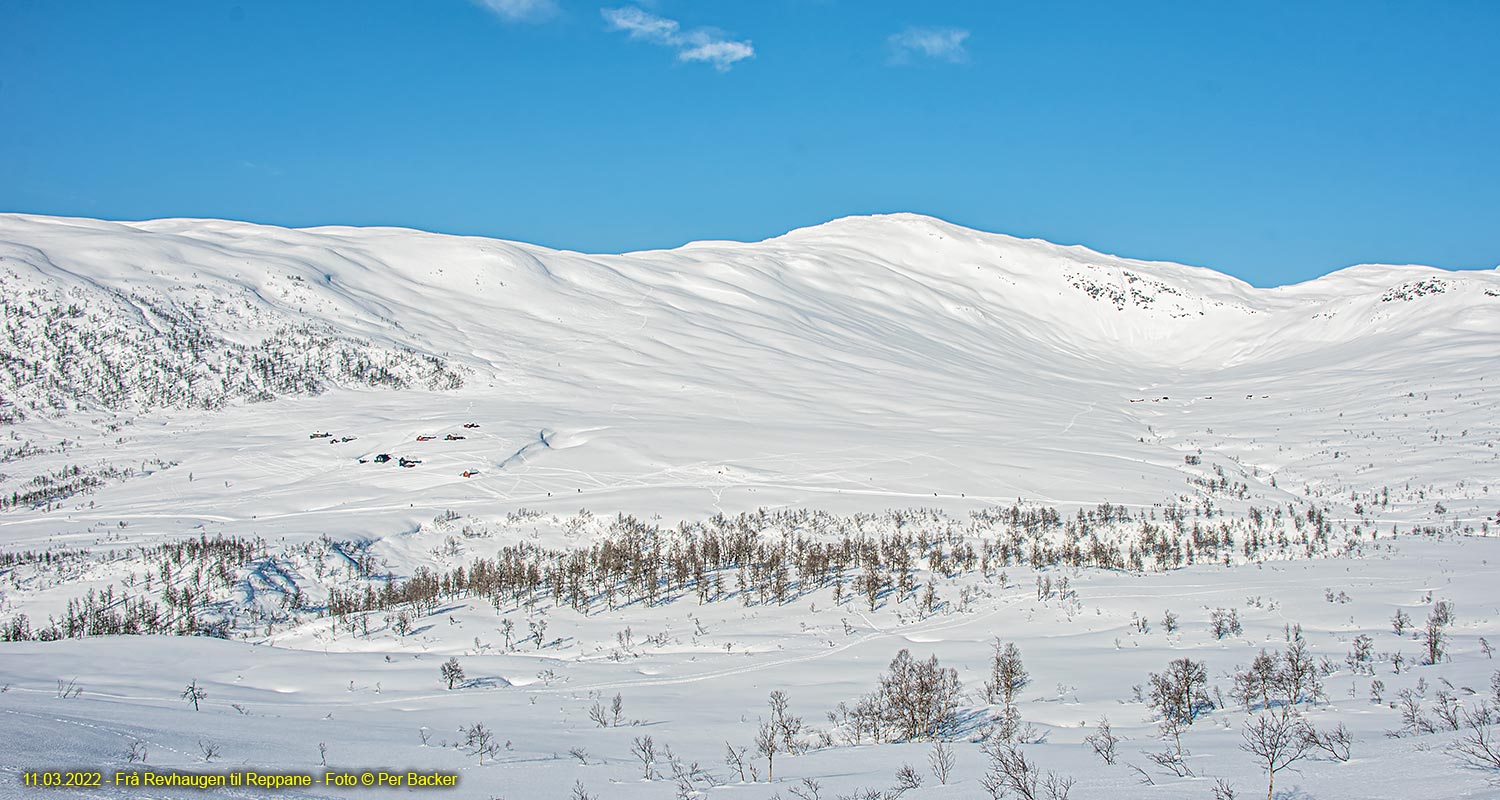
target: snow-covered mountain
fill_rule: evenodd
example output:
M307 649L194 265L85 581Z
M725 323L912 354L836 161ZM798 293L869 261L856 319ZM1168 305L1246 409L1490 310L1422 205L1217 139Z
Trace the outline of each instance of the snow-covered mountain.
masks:
M1326 739L1281 786L1297 797L1483 796L1487 767L1459 752L1467 735L1500 736L1500 678L1490 662L1500 483L1500 273L1360 265L1299 285L1262 289L1204 268L1132 260L900 214L842 219L757 243L701 242L670 250L604 256L398 229L291 229L209 220L121 222L0 214L0 743L0 797L27 796L21 771L51 765L198 772L229 768L312 774L393 766L461 775L454 798L976 798L1029 758L1045 798L1072 775L1082 796L1209 797L1212 778L1256 797L1266 772L1240 748L1253 719L1313 725ZM938 658L962 684L919 735L890 717L875 679L902 652ZM1185 731L1167 724L1154 680L1182 657L1208 667ZM1007 699L991 688L995 637L1019 644L1032 678ZM1250 662L1268 649L1260 674L1303 681L1281 700L1245 689ZM225 788L226 797L348 797L351 789L320 785L305 789ZM105 785L85 797L203 797L201 790ZM1104 716L1120 736L1118 760L1095 757ZM956 765L942 772L933 739L945 739ZM1328 735L1351 734L1353 758Z
M242 420L274 419L288 438L260 457L278 463L304 428L337 426L361 442L272 477L332 481L349 500L389 494L347 470L354 457L396 448L427 427L475 420L485 423L483 439L441 450L442 475L415 481L424 499L535 502L554 496L657 513L755 507L767 503L823 504L876 494L914 503L924 498L1150 503L1185 489L1185 453L1199 454L1255 487L1337 495L1418 486L1441 497L1474 498L1457 485L1500 477L1492 368L1500 351L1500 274L1404 266L1356 266L1304 284L1263 290L1206 269L1118 258L1087 250L969 230L927 217L898 214L842 219L757 243L706 242L667 251L592 256L509 242L390 229L286 229L232 222L181 220L123 223L16 215L0 216L3 341L0 382L6 415L34 418L44 441L106 411L112 424L153 412L177 438L203 434L228 444ZM152 440L151 456L212 475L223 459ZM227 497L192 494L183 501L218 507L269 488L253 478ZM515 460L544 431L547 457ZM673 492L669 509L639 490ZM458 476L466 467L486 473L477 483ZM303 397L261 408L245 401ZM218 410L212 420L183 410Z

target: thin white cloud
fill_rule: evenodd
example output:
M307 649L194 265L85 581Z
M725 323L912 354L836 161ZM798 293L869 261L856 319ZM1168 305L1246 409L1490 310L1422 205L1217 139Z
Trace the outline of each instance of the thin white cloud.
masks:
M957 28L931 28L910 27L887 38L892 51L892 61L896 63L908 63L913 55L956 63L962 63L968 61L968 53L964 44L970 35L970 31Z
M708 40L678 52L678 59L685 61L702 61L714 64L717 69L725 70L735 62L753 57L754 49L749 41Z
M248 170L276 177L283 176L285 173L281 168L273 166L250 161L241 161L241 167Z
M557 14L558 8L555 0L474 0L481 6L510 22L534 22L547 19Z
M674 20L657 16L637 7L603 8L601 12L611 30L626 32L631 39L644 40L665 45L673 44L675 39L680 36L680 24Z
M711 64L719 71L726 71L737 62L753 57L756 53L750 41L735 41L716 29L706 27L683 30L679 22L653 14L635 6L619 8L608 8L600 10L610 31L624 32L632 40L643 41L674 49L678 60L685 62L703 62Z

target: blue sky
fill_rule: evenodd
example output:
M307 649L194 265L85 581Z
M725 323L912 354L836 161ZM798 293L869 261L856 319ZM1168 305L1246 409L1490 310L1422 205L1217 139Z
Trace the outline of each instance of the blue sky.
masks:
M6 0L0 4L0 210L113 218L224 217L287 225L391 225L510 238L597 252L672 246L695 239L757 239L843 215L902 210L931 214L973 227L1218 268L1261 285L1298 281L1358 262L1426 263L1452 268L1494 268L1500 256L1500 2L915 2L891 0L656 0L639 4L553 0L59 2Z

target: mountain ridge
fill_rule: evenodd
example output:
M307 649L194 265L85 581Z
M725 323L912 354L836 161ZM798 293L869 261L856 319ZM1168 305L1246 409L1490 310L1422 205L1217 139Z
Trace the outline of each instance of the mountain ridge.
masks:
M220 221L107 222L0 214L0 388L12 434L24 441L94 440L125 420L160 420L164 434L86 450L95 461L160 459L191 464L203 454L168 435L186 420L276 464L284 460L268 431L344 423L374 454L401 450L431 420L488 419L483 445L446 445L471 460L412 475L437 482L406 503L534 502L568 494L650 510L660 495L630 487L679 486L664 505L699 514L763 503L858 502L876 496L1157 502L1181 489L1190 454L1272 498L1287 498L1287 486L1343 495L1409 483L1444 493L1456 509L1499 471L1495 457L1494 387L1486 380L1500 347L1500 274L1369 269L1281 289L1261 289L1204 268L1137 261L961 228L925 217L852 218L754 243L703 243L671 250L595 256L497 240L381 228L290 229ZM372 482L328 449L288 474L376 504L402 483ZM71 466L60 455L15 466L0 490ZM237 489L203 499L203 511L249 501ZM269 492L285 475L230 479ZM476 481L453 477L479 464L496 476ZM545 430L549 446L513 460Z
M1062 254L1097 258L1143 266L1201 270L1263 292L1305 286L1338 275L1385 271L1423 271L1452 276L1500 274L1500 266L1478 269L1457 269L1417 263L1366 262L1339 267L1308 279L1262 287L1207 265L1121 255L1081 244L1063 244L1039 237L1027 237L970 227L918 212L888 212L841 216L823 222L802 226L758 240L707 239L690 241L676 246L613 252L590 252L476 234L447 233L397 225L355 225L337 224L290 226L211 217L163 217L134 220L110 220L92 217L51 215L22 212L0 212L0 220L15 219L47 223L97 223L122 226L145 232L172 233L170 227L209 229L222 227L302 233L407 235L506 245L549 253L599 258L670 253L682 250L721 247L755 247L785 240L812 239L832 231L843 237L846 230L883 222L934 225L946 230L1015 245L1035 246Z

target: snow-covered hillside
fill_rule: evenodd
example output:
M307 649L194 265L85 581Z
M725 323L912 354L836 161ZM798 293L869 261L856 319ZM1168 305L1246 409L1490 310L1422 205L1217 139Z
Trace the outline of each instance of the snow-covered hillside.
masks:
M1261 289L1207 269L1126 259L899 214L842 219L758 243L702 242L671 250L601 256L398 229L289 229L201 219L126 223L0 214L0 618L5 639L78 638L124 630L154 635L0 643L0 704L13 740L0 768L119 762L123 743L148 742L154 764L205 767L195 738L213 737L230 762L289 770L320 769L319 741L332 765L464 769L461 797L600 797L815 797L889 790L901 760L925 768L932 742L871 744L847 714L901 648L957 668L966 690L942 736L956 742L954 783L911 788L908 797L977 797L1006 704L982 693L993 636L1020 643L1034 680L1014 705L1044 740L1024 750L1092 797L1130 787L1164 796L1208 796L1214 775L1257 794L1255 765L1236 748L1247 720L1282 706L1229 698L1236 674L1262 647L1287 649L1300 622L1327 689L1290 702L1321 729L1342 721L1357 735L1356 759L1305 763L1300 797L1404 796L1444 775L1450 796L1481 796L1486 778L1443 752L1463 734L1416 730L1395 706L1400 689L1430 710L1445 691L1472 714L1490 690L1487 637L1496 635L1489 528L1500 523L1500 274L1404 266L1356 266L1301 285ZM1205 660L1221 696L1181 740L1196 756L1164 766L1149 759L1165 741L1139 684L1179 656ZM807 724L768 782L764 755L754 778L724 764L724 746L750 748L771 690L784 689ZM1442 659L1420 667L1422 645L1389 628L1398 607L1421 624L1453 600ZM682 779L662 756L651 781L630 747L648 733L712 775ZM1130 739L1134 754L1104 766L1082 742L1102 714ZM475 748L440 747L480 720L511 741L478 764ZM1393 757L1412 766L1384 795L1362 789ZM587 711L622 693L629 718L598 725ZM210 687L201 712L176 697L194 678ZM450 692L437 675L450 655L468 671ZM1206 627L1233 609L1244 629L1221 637ZM1359 636L1375 641L1368 661L1346 659ZM56 679L78 679L85 693L65 699ZM1167 610L1181 615L1181 631L1160 631ZM100 789L101 796L176 796Z
M790 503L865 509L875 497L901 505L937 499L1156 502L1186 489L1184 454L1198 452L1259 492L1338 497L1385 488L1426 512L1440 499L1470 522L1482 515L1474 483L1497 473L1492 361L1500 346L1500 275L1407 267L1356 267L1301 285L1262 290L1204 269L1143 262L968 230L914 214L844 219L760 243L699 243L671 251L597 257L505 242L386 229L290 230L219 221L106 222L20 216L0 216L0 280L4 281L5 358L0 385L9 412L36 420L13 430L36 445L88 436L72 419L140 420L116 449L88 444L88 459L139 464L145 451L197 475L218 475L230 460L217 447L272 468L223 492L173 486L178 511L224 511L286 479L329 484L320 506L397 500L436 507L464 501L544 503L549 491L577 504L672 515ZM424 467L396 484L351 467L353 456L406 447L415 434L473 420L487 426L466 444L423 447ZM297 457L313 427L362 437L311 461ZM541 438L549 430L547 456L507 460ZM632 503L646 489L670 493L673 502ZM434 395L362 391L369 387L448 390ZM276 396L305 398L261 407L240 403ZM230 406L209 418L180 411ZM470 466L484 473L478 482L457 477ZM12 467L12 482L42 472ZM59 420L49 409L80 407ZM115 503L107 488L91 500Z

